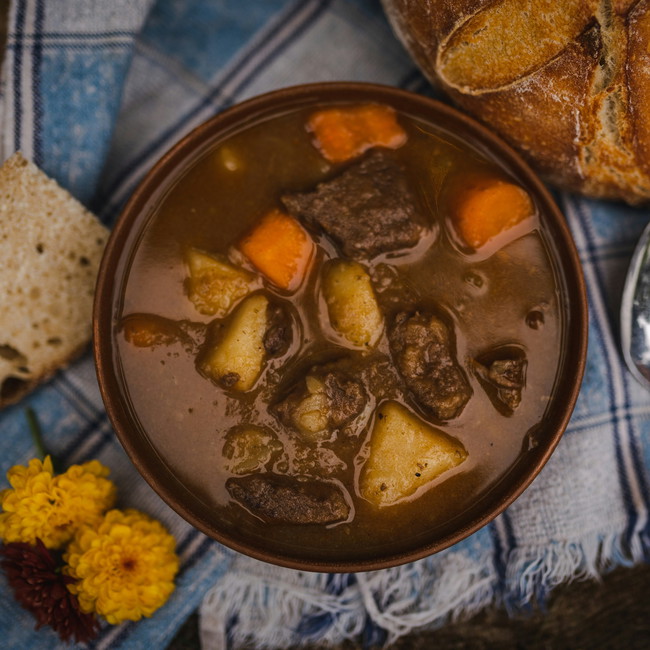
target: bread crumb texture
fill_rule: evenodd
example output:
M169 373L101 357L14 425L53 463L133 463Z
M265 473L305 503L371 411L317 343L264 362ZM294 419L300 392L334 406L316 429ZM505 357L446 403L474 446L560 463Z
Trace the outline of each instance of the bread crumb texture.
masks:
M0 408L17 401L38 384L66 365L85 348L91 337L91 315L96 276L108 232L95 216L88 211L65 190L19 153L14 153L0 168L0 257L2 264L0 275L0 293L3 297L2 326L0 333Z

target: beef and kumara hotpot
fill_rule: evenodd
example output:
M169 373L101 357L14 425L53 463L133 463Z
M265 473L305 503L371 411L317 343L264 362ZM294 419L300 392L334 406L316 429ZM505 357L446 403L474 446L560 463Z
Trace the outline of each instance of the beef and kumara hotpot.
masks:
M161 491L190 520L223 541L259 557L294 566L322 566L400 558L444 538L449 543L495 514L533 477L516 478L516 488L489 501L526 454L538 454L527 473L538 471L566 425L582 370L579 350L567 359L569 329L584 330L584 314L571 315L566 281L549 216L548 197L517 168L502 162L488 147L454 132L453 115L437 120L409 102L360 89L321 100L304 95L205 138L191 155L181 151L175 177L137 199L138 227L115 229L124 246L107 254L121 259L114 267L109 330L95 332L100 339L110 338L112 365L98 356L100 383L118 433L141 470L159 489L164 482L155 472L167 472L179 486L173 496Z

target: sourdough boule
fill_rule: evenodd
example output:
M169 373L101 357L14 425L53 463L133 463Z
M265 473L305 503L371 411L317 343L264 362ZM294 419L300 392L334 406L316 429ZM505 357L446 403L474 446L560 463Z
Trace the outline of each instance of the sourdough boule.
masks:
M632 204L650 203L650 112L647 105L650 94L650 3L621 0L614 2L586 0L381 0L394 29L424 74L460 107L489 126L523 154L545 179L560 188L599 198L620 199Z
M0 293L2 297L2 327L0 331L0 408L16 402L37 385L74 359L90 341L92 306L95 282L101 256L108 234L107 229L71 195L19 153L14 153L0 168Z

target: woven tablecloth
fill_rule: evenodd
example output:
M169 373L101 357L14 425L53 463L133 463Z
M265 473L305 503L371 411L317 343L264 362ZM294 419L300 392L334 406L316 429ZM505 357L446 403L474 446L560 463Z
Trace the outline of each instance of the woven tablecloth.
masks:
M205 537L172 512L137 474L113 433L99 396L90 351L18 405L0 413L0 478L12 464L27 462L34 454L24 414L27 404L39 414L47 444L66 464L96 458L109 467L122 499L118 505L135 507L161 519L175 535L182 564L174 596L150 620L103 628L92 648L164 648L190 613L200 607L203 647L218 648L248 640L260 646L281 648L304 641L358 639L360 644L383 643L410 632L500 603L515 612L565 580L597 576L612 567L647 561L649 553L650 398L624 369L618 345L618 311L624 276L635 240L647 221L645 210L558 194L558 201L572 229L585 273L590 307L590 341L585 379L571 423L556 452L533 484L504 514L466 540L430 558L389 570L353 575L310 574L271 566L242 556ZM376 0L11 0L0 106L2 160L18 148L110 225L133 188L160 155L188 130L235 102L272 89L304 82L339 80L379 82L430 95L435 94L396 40ZM51 630L34 631L34 620L14 602L1 575L0 646L11 648L57 648L58 640Z

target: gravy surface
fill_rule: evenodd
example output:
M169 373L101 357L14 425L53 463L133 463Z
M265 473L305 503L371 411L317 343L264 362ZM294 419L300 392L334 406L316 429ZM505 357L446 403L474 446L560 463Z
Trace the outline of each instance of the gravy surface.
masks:
M409 250L380 255L365 262L380 306L389 315L416 304L430 308L452 327L456 357L467 377L473 394L458 417L440 422L418 404L394 368L386 332L371 352L349 351L328 322L319 272L312 272L297 292L290 294L262 281L261 290L286 307L293 329L290 346L282 356L269 359L253 390L239 394L223 389L197 371L196 360L183 341L149 347L136 347L125 340L118 326L115 335L127 397L154 449L190 491L213 509L215 520L257 539L271 549L287 550L295 556L352 559L386 551L399 552L443 529L484 498L543 432L543 423L559 368L563 318L552 252L545 235L543 215L535 214L526 229L517 230L506 244L488 245L479 253L459 249L448 226L452 192L463 188L463 176L487 172L508 179L508 172L452 136L423 121L401 113L397 116L409 139L391 153L403 166L429 223L419 243ZM304 125L312 109L300 109L255 124L215 145L191 165L154 208L131 262L123 291L120 317L143 312L183 323L199 336L215 317L200 314L187 296L185 254L191 248L232 256L232 248L285 193L311 191L319 182L337 175L340 166L328 163L313 145ZM273 430L284 444L283 469L294 468L300 475L324 479L342 487L352 507L348 521L325 526L265 523L232 499L224 483L231 476L224 463L223 450L226 432L244 422ZM360 495L358 478L368 454L368 441L376 406L388 399L404 404L416 415L461 442L467 452L467 460L394 506L378 508ZM353 426L354 436L311 444L286 434L268 407L316 362L334 360L350 356L360 368L373 364L375 392ZM526 377L521 402L512 413L500 413L478 378L473 364L487 350L514 347L526 356ZM326 234L310 230L316 242L315 267L341 255Z

